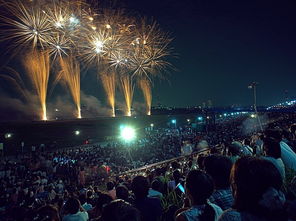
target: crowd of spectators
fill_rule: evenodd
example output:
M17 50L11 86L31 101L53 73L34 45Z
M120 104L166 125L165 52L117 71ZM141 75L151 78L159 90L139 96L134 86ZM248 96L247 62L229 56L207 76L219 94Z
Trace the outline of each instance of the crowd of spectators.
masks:
M264 126L266 130L250 134L243 133L241 125L243 118L238 118L229 122L220 122L213 131L200 132L188 125L176 128L162 128L146 131L144 136L127 147L125 143L116 142L105 144L96 144L50 152L35 151L16 158L2 158L0 166L0 212L1 220L68 221L97 221L127 221L188 220L296 220L296 153L296 126L293 114L273 117ZM180 156L183 143L190 143L193 147L193 154L186 156Z

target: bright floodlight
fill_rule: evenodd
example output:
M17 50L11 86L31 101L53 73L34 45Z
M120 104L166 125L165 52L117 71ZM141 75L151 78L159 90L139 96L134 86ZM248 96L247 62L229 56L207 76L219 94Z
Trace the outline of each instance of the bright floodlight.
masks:
M6 139L8 139L12 137L12 134L10 133L6 133L5 136Z
M250 114L251 118L256 118L256 114L251 114L251 116Z
M173 119L171 122L174 124L176 124L176 119Z
M80 133L79 129L78 131L77 129L75 132L75 136L76 134L78 136Z
M121 138L126 141L129 142L127 141L132 141L135 137L136 136L135 131L134 129L128 126L127 126L123 128L122 127L121 134Z

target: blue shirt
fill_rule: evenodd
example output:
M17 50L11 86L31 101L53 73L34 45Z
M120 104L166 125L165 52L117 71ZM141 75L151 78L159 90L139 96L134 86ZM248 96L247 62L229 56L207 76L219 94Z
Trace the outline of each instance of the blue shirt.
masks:
M232 192L230 188L225 189L215 190L209 199L210 202L219 206L222 210L226 210L232 207L234 199L233 198Z

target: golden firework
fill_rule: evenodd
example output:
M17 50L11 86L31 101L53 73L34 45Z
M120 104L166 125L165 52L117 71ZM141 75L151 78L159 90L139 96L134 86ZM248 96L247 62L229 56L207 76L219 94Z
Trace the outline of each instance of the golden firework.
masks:
M38 5L30 4L25 4L21 1L13 0L15 1L2 1L2 5L6 10L0 16L2 23L6 28L5 32L2 32L2 40L12 40L14 48L21 49L30 47L34 48L39 47L44 48L47 43L50 36L51 31L52 27L43 11L39 7Z
M139 87L140 87L143 93L146 104L146 113L147 115L151 115L152 96L151 87L151 82L146 78L142 78L137 82L139 83Z
M132 106L132 102L134 90L134 84L132 79L130 75L126 74L122 74L124 75L120 76L120 81L121 87L125 100L126 104L126 108L125 112L126 116L131 116L132 114L131 110Z
M65 58L61 57L60 58L60 64L61 66L60 77L59 77L67 86L68 87L72 97L75 104L77 113L76 114L77 118L81 118L80 96L80 66L76 59L71 55Z
M47 120L46 102L49 77L50 64L49 59L49 53L46 51L44 51L33 50L28 53L27 54L24 59L24 64L27 71L27 76L30 81L39 100L41 108L41 119L43 120Z

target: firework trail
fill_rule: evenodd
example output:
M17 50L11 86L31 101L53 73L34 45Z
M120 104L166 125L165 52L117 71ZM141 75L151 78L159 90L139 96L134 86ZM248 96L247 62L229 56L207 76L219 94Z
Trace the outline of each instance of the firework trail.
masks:
M50 71L49 52L45 51L32 50L31 52L27 53L23 61L26 69L28 78L30 81L38 97L40 103L41 109L41 113L40 113L42 121L43 120L47 120L46 104L47 92Z
M147 115L151 115L151 110L152 98L151 83L148 79L144 78L142 78L138 81L140 89L142 90L146 105L146 113Z
M125 74L121 76L120 79L121 88L124 96L126 105L126 109L125 112L126 116L130 116L132 115L131 110L132 106L132 102L134 90L134 84L130 75L126 74Z
M110 106L112 111L111 114L112 117L115 117L115 101L116 83L116 73L113 71L109 72L101 73L99 75L101 79L103 87L106 93L108 102Z
M60 57L60 61L61 69L62 69L59 74L59 78L66 84L70 91L71 95L76 107L76 113L77 118L81 118L80 96L80 66L79 64L72 55L71 56L64 58Z

